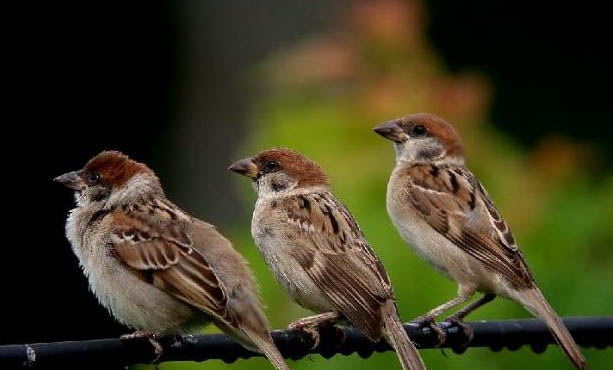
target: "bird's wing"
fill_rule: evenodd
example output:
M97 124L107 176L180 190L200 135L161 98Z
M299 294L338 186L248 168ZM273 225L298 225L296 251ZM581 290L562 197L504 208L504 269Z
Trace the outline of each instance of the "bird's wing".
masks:
M531 274L521 253L516 244L510 228L497 211L485 190L472 173L463 167L456 166L416 165L406 169L409 179L407 192L410 203L419 215L434 229L467 253L480 261L489 268L505 276L515 287L530 287L534 283Z
M303 241L294 251L294 256L307 274L334 305L349 321L373 340L380 338L381 328L381 307L392 295L389 279L380 261L366 240L359 227L345 206L337 200L328 192L321 192L286 197L282 208L287 212L287 222L291 227L290 234L299 236L294 239Z
M190 221L190 217L167 204L155 201L129 209L118 210L111 213L112 221L112 255L145 281L188 304L201 310L220 321L232 327L237 327L236 319L228 309L226 293L222 284L205 258L193 245L193 233L190 237L186 224ZM190 229L192 233L212 231L197 226Z

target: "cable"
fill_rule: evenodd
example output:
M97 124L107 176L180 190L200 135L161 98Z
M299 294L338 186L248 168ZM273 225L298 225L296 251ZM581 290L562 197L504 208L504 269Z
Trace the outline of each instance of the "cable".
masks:
M139 363L149 363L154 356L151 344L146 340L101 339L84 341L0 346L0 369L19 368L54 368L95 365L100 366L121 366ZM371 357L372 353L392 350L384 340L374 344L353 328L340 328L328 327L321 330L320 345L311 350L312 340L306 334L292 331L274 331L272 335L282 354L287 358L298 359L312 353L317 353L328 359L337 354L349 355L357 352L363 358ZM474 330L474 338L468 347L488 347L495 351L505 348L515 350L524 345L529 345L535 353L543 353L548 345L555 343L547 328L541 321L533 319L498 321L480 321L468 323ZM261 355L247 350L223 334L168 336L159 341L165 349L161 361L202 361L217 359L230 363L242 358L248 358ZM579 346L594 347L601 349L613 346L613 317L575 317L563 319ZM406 324L405 328L410 337L419 349L435 348L437 337L429 328L420 328L412 324ZM458 326L444 322L440 324L447 333L447 341L439 348L450 348L459 354L466 350L466 336Z

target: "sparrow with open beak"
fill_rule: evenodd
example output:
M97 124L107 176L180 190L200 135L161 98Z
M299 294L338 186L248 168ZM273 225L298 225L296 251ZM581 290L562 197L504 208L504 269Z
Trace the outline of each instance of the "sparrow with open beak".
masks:
M211 321L247 348L263 352L277 369L285 370L289 369L271 339L254 280L245 260L233 248L230 242L211 225L189 215L167 199L155 174L146 165L137 162L118 152L106 151L91 159L83 169L60 176L54 179L75 191L77 207L70 212L66 226L66 234L88 280L92 291L101 303L119 322L140 331L122 338L148 337L156 350L156 361L164 351L155 339L161 334L190 331Z
M319 314L291 323L291 328L304 330L314 335L317 344L317 328L325 323L339 319L346 319L372 341L378 341L383 334L394 348L404 369L425 369L424 365L417 351L409 339L398 316L394 297L387 273L354 219L345 206L334 197L328 184L327 177L318 165L295 151L283 149L264 151L252 158L244 159L233 164L229 169L252 179L258 194L252 221L252 235L262 255L278 281L298 304Z
M556 340L569 358L577 368L585 368L586 361L566 327L541 293L508 226L494 206L483 186L465 166L464 153L460 139L453 127L441 118L428 114L415 114L381 124L373 130L393 142L396 154L396 164L389 181L387 193L387 209L393 223L405 241L413 247L417 254L437 270L459 284L458 297L433 309L417 320L422 323L432 324L434 319L446 310L464 303L477 291L484 292L484 296L456 313L449 320L462 324L461 320L473 310L490 301L498 295L518 302L533 314L545 321Z

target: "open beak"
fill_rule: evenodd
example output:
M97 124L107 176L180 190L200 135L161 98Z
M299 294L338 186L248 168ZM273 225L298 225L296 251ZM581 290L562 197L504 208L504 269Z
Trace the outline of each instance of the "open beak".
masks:
M56 182L58 182L71 189L77 191L83 190L85 188L85 184L80 175L80 171L72 171L52 179Z
M391 121L380 124L373 129L376 133L387 139L395 142L400 144L406 141L406 135L402 129L399 125L397 121Z
M233 172L250 178L256 180L258 176L258 169L257 165L253 162L252 158L247 158L240 160L231 165L228 169Z

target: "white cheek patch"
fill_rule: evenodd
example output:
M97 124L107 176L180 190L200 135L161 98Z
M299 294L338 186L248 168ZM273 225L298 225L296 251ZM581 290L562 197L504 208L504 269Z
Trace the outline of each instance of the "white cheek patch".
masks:
M297 182L293 178L282 172L278 172L262 176L256 183L256 187L259 197L264 198L268 198L286 195L296 188Z
M401 145L396 145L397 162L411 162L423 160L436 160L442 158L445 154L444 147L435 138L423 138L419 139L409 139Z

